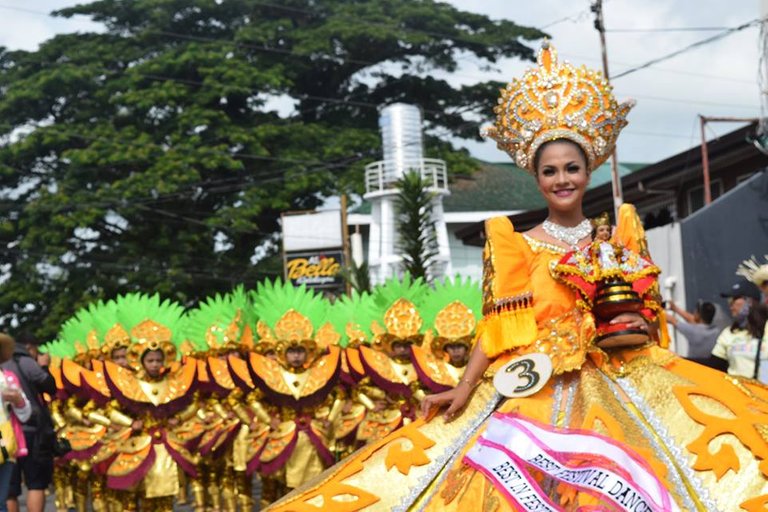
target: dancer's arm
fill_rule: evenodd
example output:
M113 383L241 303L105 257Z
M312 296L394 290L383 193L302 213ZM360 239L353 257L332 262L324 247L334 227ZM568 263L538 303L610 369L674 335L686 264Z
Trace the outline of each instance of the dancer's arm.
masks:
M480 347L479 341L473 349L468 363L464 373L460 381L457 386L450 390L442 393L425 397L421 404L421 412L425 417L432 407L440 407L447 404L449 405L444 415L445 419L449 421L456 417L466 403L473 389L482 378L491 361L485 354Z

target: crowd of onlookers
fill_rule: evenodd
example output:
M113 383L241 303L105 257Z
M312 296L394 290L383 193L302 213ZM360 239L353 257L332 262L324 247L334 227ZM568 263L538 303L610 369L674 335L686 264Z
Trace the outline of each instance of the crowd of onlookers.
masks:
M731 375L757 379L768 384L768 331L765 326L768 321L768 255L762 266L754 258L746 261L739 267L737 274L741 276L729 289L719 294L728 301L728 314L717 303L700 300L692 313L681 309L672 300L668 304L669 313L668 320L688 342L687 359L724 371Z
M55 382L47 368L51 357L38 351L38 341L30 335L20 334L16 340L5 334L0 334L0 511L18 512L19 508L18 498L22 493L22 482L26 488L26 510L30 512L43 512L45 504L45 493L52 481L53 472L54 446L56 439L52 418L44 400L44 395L53 396L56 390Z

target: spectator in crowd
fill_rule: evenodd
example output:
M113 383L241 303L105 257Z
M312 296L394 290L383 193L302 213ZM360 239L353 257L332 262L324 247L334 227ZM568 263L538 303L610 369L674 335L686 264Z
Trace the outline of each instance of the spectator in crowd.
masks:
M695 362L721 370L722 366L717 360L713 360L712 352L716 341L722 330L721 326L717 325L714 321L717 310L716 306L711 302L699 301L694 314L684 310L671 301L668 308L678 316L670 315L667 320L688 340L688 352L686 358Z
M7 512L6 504L15 458L26 455L27 450L21 427L21 422L27 421L32 413L31 404L21 389L18 378L13 372L6 370L0 370L0 420L3 426L2 430L3 444L3 456L0 462L0 512ZM14 350L15 343L13 338L4 333L0 333L0 363L10 360ZM12 435L15 442L9 442L6 435Z
M22 480L27 488L26 508L28 512L43 512L45 503L45 491L51 483L53 472L53 448L55 440L55 434L51 417L42 394L54 395L56 390L55 382L48 370L49 358L47 354L41 354L37 349L41 343L33 336L25 333L20 335L11 358L0 365L1 369L11 371L18 377L22 390L29 400L32 408L31 418L22 427L28 453L25 457L19 457L12 473L7 503L9 512L19 512L18 498L21 494ZM37 361L30 353L36 353Z
M756 285L745 278L733 285L730 290L721 294L728 299L733 321L732 325L721 332L711 353L716 357L727 362L727 372L731 375L758 379L768 384L768 343L765 339L765 327L768 320L768 306L760 303L760 292Z

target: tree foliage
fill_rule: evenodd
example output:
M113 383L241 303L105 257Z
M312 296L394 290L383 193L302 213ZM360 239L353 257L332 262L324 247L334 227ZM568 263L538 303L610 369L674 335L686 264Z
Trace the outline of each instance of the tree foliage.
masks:
M398 249L403 259L403 270L415 278L422 278L426 280L430 278L429 271L438 253L438 247L433 204L436 195L427 188L427 184L418 171L408 171L398 182L398 192L395 202L397 217L396 225L399 238Z
M57 35L33 51L0 51L0 132L0 239L5 255L0 264L0 330L15 326L37 330L44 337L52 336L62 321L87 302L129 291L155 291L186 304L240 282L249 282L280 270L268 256L275 252L279 211L314 208L329 194L361 191L362 166L380 154L376 106L400 100L421 105L432 134L426 152L448 154L447 136L476 137L476 113L488 114L498 84L481 83L455 86L434 73L456 71L460 58L473 58L488 66L506 57L530 59L534 53L523 41L541 38L543 33L505 21L496 21L429 0L288 0L272 3L253 0L101 0L58 11L59 16L85 15L105 25L105 32ZM463 171L473 167L467 153L452 151L450 164Z

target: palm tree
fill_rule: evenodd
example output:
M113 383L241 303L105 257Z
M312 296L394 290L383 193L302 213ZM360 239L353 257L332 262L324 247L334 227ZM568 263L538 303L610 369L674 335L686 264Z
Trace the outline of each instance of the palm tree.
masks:
M421 277L428 281L429 275L429 269L438 253L437 237L433 215L433 203L434 193L427 190L426 184L418 171L409 171L398 182L399 191L395 204L397 215L397 230L399 234L398 248L403 258L403 270L408 272L415 278Z

